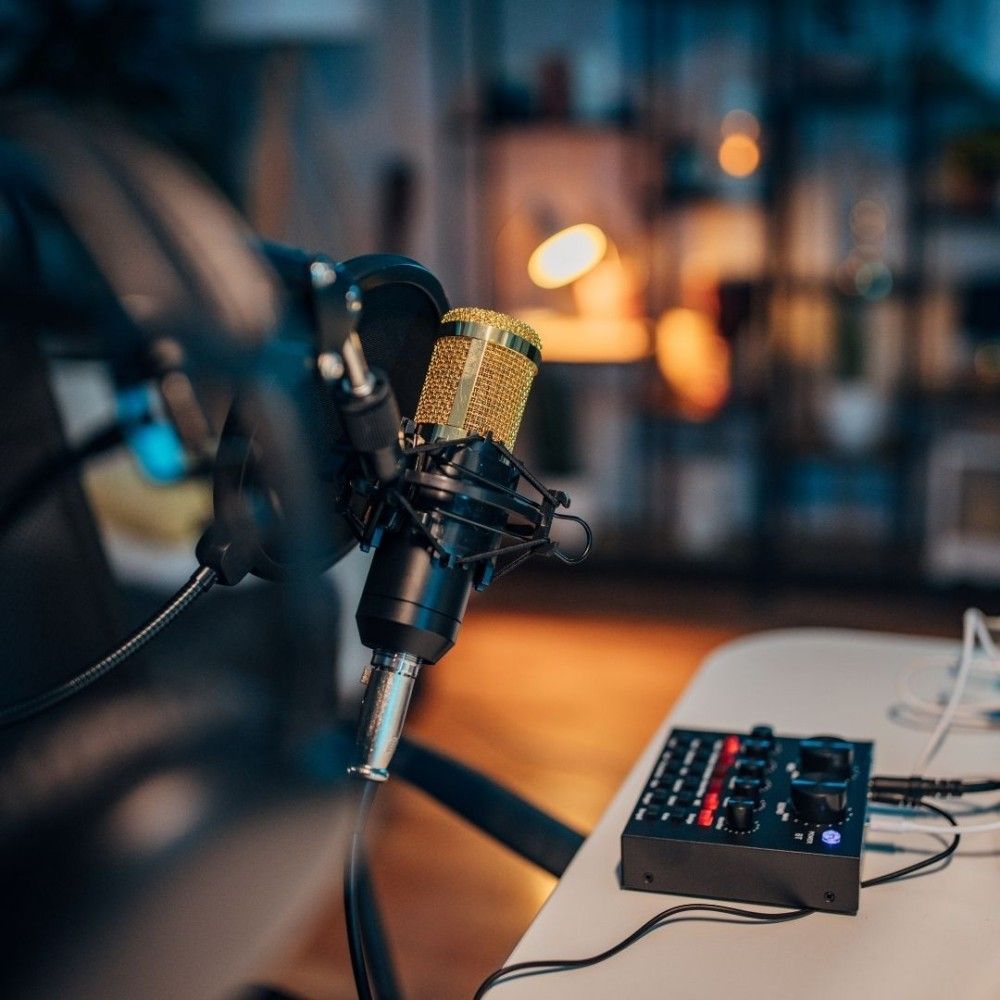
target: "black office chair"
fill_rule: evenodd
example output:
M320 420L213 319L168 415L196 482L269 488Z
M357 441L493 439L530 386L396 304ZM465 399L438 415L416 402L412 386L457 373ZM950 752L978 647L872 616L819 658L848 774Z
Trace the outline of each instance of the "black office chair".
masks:
M245 983L266 947L324 887L349 834L344 822L346 756L335 746L314 746L316 713L331 715L335 605L317 581L302 584L314 598L300 603L294 580L266 599L278 639L253 670L225 642L254 594L207 597L205 607L155 655L135 662L66 702L0 732L0 887L6 918L0 951L0 996L15 998L63 997L219 998ZM278 282L235 216L203 181L172 154L142 143L115 117L82 115L45 103L6 109L0 167L0 273L6 293L0 349L0 498L38 463L66 449L39 343L56 325L80 334L79 347L141 377L148 352L173 342L200 372L217 371L225 380L266 343L280 314ZM0 537L0 611L5 645L0 704L7 706L60 683L123 637L116 590L75 471L64 475ZM302 656L302 631L328 652L322 664ZM93 194L116 189L119 196L94 205Z

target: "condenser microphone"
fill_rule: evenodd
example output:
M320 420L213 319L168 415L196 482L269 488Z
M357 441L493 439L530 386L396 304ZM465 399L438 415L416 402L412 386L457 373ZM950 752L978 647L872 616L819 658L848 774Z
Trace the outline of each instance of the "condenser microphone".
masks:
M502 313L476 308L457 308L444 314L413 420L404 422L404 471L396 483L369 495L367 519L359 526L363 547L377 547L356 616L361 639L374 653L362 679L367 686L361 709L354 773L371 780L384 781L402 729L416 677L422 665L435 663L454 645L472 589L484 589L497 573L537 551L555 551L548 537L557 506L568 506L568 496L546 490L511 453L541 358L541 340L530 326ZM542 498L536 501L517 490L522 474Z

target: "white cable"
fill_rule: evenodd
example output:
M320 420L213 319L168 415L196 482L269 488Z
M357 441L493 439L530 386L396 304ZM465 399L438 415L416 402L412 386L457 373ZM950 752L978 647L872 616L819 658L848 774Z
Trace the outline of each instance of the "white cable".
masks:
M985 717L962 717L958 720L953 720L950 731L995 731L1000 727L1000 723L995 718ZM929 730L933 728L940 716L940 712L924 714L922 717L918 711L909 710L913 715L908 721L912 723L912 728L919 728L925 730Z
M963 614L963 638L961 658L950 698L940 717L938 723L913 768L913 774L923 774L947 733L964 691L972 665L973 656L979 631L977 624L982 615L977 609L969 608Z
M997 720L993 715L1000 706L997 701L983 701L963 706L961 701L970 677L975 676L996 679L1000 668L1000 652L991 632L1000 630L1000 617L987 617L977 608L968 608L963 615L962 650L951 693L944 708L917 696L910 687L910 680L921 667L909 669L897 682L903 707L914 714L937 719L937 723L913 769L914 774L922 774L951 728L956 725L972 728L996 728ZM884 817L869 818L869 829L879 832L949 835L986 833L1000 830L1000 820L983 823L947 825ZM982 647L983 654L977 663L977 645Z
M986 618L979 609L971 608L964 613L962 651L954 683L947 704L942 708L920 698L905 688L901 692L904 709L917 717L918 722L927 723L936 717L937 722L920 756L914 766L914 773L923 773L952 727L979 729L994 728L999 722L995 715L997 703L989 701L963 705L961 701L966 691L969 679L973 676L995 680L1000 670L1000 653L990 631L1000 626L1000 618ZM910 669L901 681L909 681L915 671ZM982 654L977 656L978 647L982 647Z
M994 641L991 633L995 631L1000 631L1000 616L987 617L980 615L981 639L990 657L995 659L1000 657L1000 650Z
M931 670L940 671L942 664L934 662L914 665L903 672L897 679L897 691L899 702L895 709L896 716L903 722L932 729L940 720L944 710L939 700L931 701L919 695L914 685L914 677ZM983 647L981 652L974 652L968 675L969 682L974 678L990 685L994 692L1000 679L1000 654L990 634L990 629L1000 627L1000 618L985 619L978 612L976 633ZM949 728L978 729L1000 728L1000 701L980 698L964 704L956 703ZM968 698L969 688L967 683L962 696Z
M974 728L983 729L1000 727L1000 699L983 697L979 694L972 698L971 684L974 680L989 686L991 692L995 693L1000 674L1000 659L995 661L989 656L974 656L964 696L965 703L956 706L952 721L951 728ZM914 684L915 678L930 671L941 672L941 663L912 666L899 675L896 686L898 701L894 713L898 718L931 729L940 719L943 709L940 700L932 700L919 694Z
M1000 830L1000 820L994 821L988 823L964 825L960 824L954 826L950 825L926 823L904 819L895 820L881 817L874 817L869 820L869 829L880 832L907 833L912 832L948 835L985 833Z
M910 677L925 668L912 668L909 672L901 676L899 686L898 695L903 707L939 718L942 712L940 701L933 701L922 696L908 687ZM968 717L982 717L987 714L1000 711L1000 699L988 700L979 698L957 707L956 714ZM985 671L974 666L970 672L970 679L985 679ZM991 671L989 678L991 685L994 681L994 675Z

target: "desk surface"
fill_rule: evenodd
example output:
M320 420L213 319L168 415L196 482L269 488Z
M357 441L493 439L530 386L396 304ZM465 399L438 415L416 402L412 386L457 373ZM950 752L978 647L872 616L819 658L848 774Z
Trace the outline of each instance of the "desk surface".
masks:
M735 998L807 997L997 998L1000 991L1000 833L967 836L950 864L942 871L863 890L858 916L815 914L789 924L744 926L689 921L658 929L620 955L590 969L521 978L493 989L490 998L686 998L729 995ZM606 949L662 909L691 898L621 890L617 875L620 832L670 728L677 725L743 731L758 723L769 723L780 733L803 735L831 732L853 739L875 739L875 773L909 773L928 733L898 725L888 717L900 671L918 661L946 663L957 655L958 642L829 630L793 630L767 633L729 644L708 659L674 711L659 728L596 827L507 961L586 956ZM1000 740L995 733L952 733L931 765L930 774L957 776L1000 772ZM868 833L864 878L900 867L941 846L932 835Z

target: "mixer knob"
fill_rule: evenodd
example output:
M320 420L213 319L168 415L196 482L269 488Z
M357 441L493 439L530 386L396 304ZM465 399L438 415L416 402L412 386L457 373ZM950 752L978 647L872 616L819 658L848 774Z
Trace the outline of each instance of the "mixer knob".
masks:
M735 832L748 832L754 827L754 813L756 804L753 800L746 798L730 798L726 805L726 828Z
M772 727L768 725L755 725L751 731L750 735L755 738L766 739L773 741L774 735Z
M767 767L767 763L764 759L745 757L741 757L735 761L735 770L738 775L747 777L760 778L762 777Z
M842 821L846 813L848 794L847 781L823 772L808 772L799 775L791 781L791 803L796 819L813 824L834 824Z
M752 800L755 804L759 803L762 790L762 783L759 778L745 777L737 777L733 782L732 788L734 793L738 798Z
M840 738L831 736L819 736L803 740L799 743L800 772L822 772L839 777L846 778L850 776L853 759L853 748L852 744Z

